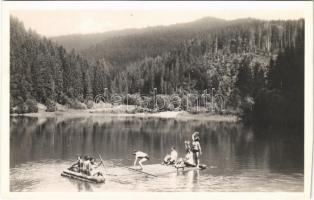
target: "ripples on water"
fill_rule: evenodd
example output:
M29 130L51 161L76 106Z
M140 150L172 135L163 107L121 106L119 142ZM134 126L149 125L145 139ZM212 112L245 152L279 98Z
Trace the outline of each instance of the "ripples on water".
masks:
M298 130L288 129L270 129L264 130L248 128L238 123L231 123L196 121L179 121L171 119L147 119L131 118L97 117L69 119L55 118L49 118L11 117L10 153L10 191L98 191L169 191L173 192L184 191L223 191L227 192L236 191L246 192L253 191L303 191L303 138ZM165 174L156 178L147 177L115 166L132 166L133 158L131 154L134 149L139 149L148 153L152 159L146 164L160 163L171 146L176 146L179 153L184 157L184 140L190 140L193 131L199 131L201 135L201 143L203 151L201 162L213 167L202 171L193 171ZM87 154L96 156L100 153L105 161L107 177L105 184L92 184L61 177L60 173L74 162L78 154Z

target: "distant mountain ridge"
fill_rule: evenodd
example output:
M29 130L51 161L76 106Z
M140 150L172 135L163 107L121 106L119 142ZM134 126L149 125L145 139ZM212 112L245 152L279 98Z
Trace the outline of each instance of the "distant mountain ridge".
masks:
M225 24L226 20L210 17L206 17L196 21L165 26L160 26L137 29L130 29L93 34L73 35L56 37L50 38L54 41L60 44L68 51L75 50L88 58L97 60L105 58L111 65L123 65L143 59L144 57L155 56L170 50L180 43L191 38L199 33L206 32L219 27ZM143 50L138 53L133 52L134 47L136 51Z
M50 39L57 42L62 45L66 50L70 51L73 49L80 51L88 48L96 44L105 40L129 35L140 34L145 34L150 33L156 31L167 31L178 28L182 28L187 25L196 25L200 23L206 23L211 21L222 22L226 21L226 20L210 17L206 17L195 21L183 23L180 23L169 25L162 26L164 25L142 28L129 28L120 30L116 30L99 33L79 34L75 34L65 35L50 37Z
M190 40L200 40L206 43L215 43L217 49L233 49L230 51L258 51L270 54L275 51L277 51L287 45L286 43L295 41L296 32L288 30L299 20L288 20L284 21L278 20L269 21L247 18L232 20L226 20L210 17L206 17L195 21L165 26L160 26L138 29L130 29L93 34L79 35L74 35L55 37L51 39L61 45L68 51L74 50L89 60L97 61L101 59L105 59L107 63L120 69L125 67L130 64L141 60L148 57L154 57L178 48L184 43Z

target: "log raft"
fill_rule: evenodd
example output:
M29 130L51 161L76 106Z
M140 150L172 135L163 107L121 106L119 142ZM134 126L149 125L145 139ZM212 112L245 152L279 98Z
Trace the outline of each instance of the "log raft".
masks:
M61 174L61 176L70 178L79 180L92 183L103 183L105 182L105 178L101 176L96 176L98 177L92 176L88 176L81 173L76 172L72 171L71 171L67 169L68 170L64 170Z

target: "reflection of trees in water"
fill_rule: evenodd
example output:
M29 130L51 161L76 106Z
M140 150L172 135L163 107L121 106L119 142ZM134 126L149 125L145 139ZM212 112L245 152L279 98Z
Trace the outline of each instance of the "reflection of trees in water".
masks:
M303 142L287 135L294 135L292 134L286 134L289 130L283 130L271 129L266 132L260 129L257 130L245 127L238 123L222 122L194 121L179 121L172 119L100 117L77 118L62 120L58 118L48 118L44 121L36 118L25 117L11 118L11 166L22 162L34 160L51 158L64 159L75 159L76 154L89 154L97 156L100 152L104 159L121 159L128 165L132 164L133 157L131 154L134 149L142 150L148 153L152 159L149 163L159 163L170 149L171 146L176 146L180 156L184 157L184 140L191 140L191 135L195 130L200 132L203 154L201 158L201 162L210 166L218 166L219 172L224 174L241 172L242 169L254 169L258 168L278 170L288 168L296 168L303 167L303 146Z
M88 191L89 192L93 192L94 190L94 188L100 188L101 186L101 185L93 183L86 182L82 181L78 181L74 179L66 179L71 182L72 185L76 186L77 190L77 191L82 192Z
M289 129L282 127L271 127L273 128L268 127L263 129L259 127L260 128L254 128L260 147L264 144L267 146L269 151L268 156L268 163L272 172L285 173L290 174L288 173L294 172L299 173L303 173L304 163L304 132L303 128L289 128Z

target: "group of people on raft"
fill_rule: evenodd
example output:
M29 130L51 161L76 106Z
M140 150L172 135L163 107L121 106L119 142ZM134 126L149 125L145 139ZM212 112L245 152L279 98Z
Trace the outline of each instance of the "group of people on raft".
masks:
M98 167L103 163L97 163L95 158L94 157L86 156L78 156L77 159L76 163L73 164L69 169L69 170L83 174L89 176L103 176L102 172L99 169L98 171Z
M171 147L171 149L170 154L167 154L164 159L162 163L164 165L172 165L176 167L176 168L191 167L195 167L200 168L200 156L202 153L200 142L200 139L199 132L194 132L192 135L192 144L189 140L185 141L185 146L186 154L184 158L178 158L178 154L175 148L176 147ZM149 156L145 153L140 151L135 150L132 155L135 155L134 166L135 167L137 163L137 160L141 170L143 169L143 162L149 160Z

